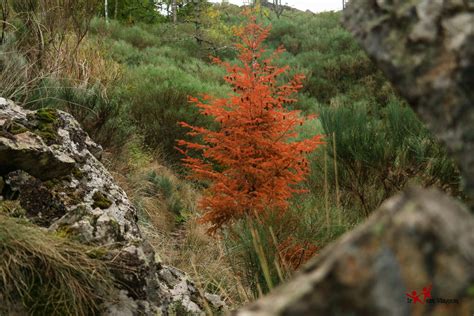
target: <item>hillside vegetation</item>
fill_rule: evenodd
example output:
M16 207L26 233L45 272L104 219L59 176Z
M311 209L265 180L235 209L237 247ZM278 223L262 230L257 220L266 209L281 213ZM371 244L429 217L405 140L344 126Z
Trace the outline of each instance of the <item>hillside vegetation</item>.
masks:
M233 91L224 80L225 70L210 62L210 54L232 63L238 62L233 32L244 20L237 6L200 3L184 6L179 12L177 24L145 7L140 15L126 14L124 6L107 24L95 6L91 12L76 8L85 18L86 27L74 27L74 13L62 18L72 23L59 31L56 24L44 30L51 40L38 49L37 35L30 33L32 20L25 13L40 9L11 7L0 50L0 95L31 108L54 107L70 112L79 120L91 137L106 149L105 163L139 209L141 226L163 260L187 272L204 290L222 295L230 306L238 306L269 291L328 243L366 218L385 199L410 184L438 187L454 196L460 196L458 171L443 149L358 46L349 33L341 27L339 12L315 14L287 9L278 19L268 8L256 8L258 22L272 27L265 43L271 50L283 45L286 50L275 62L280 66L290 65L290 71L279 79L283 83L296 74L304 74L303 87L297 95L298 102L288 105L288 110L300 110L305 115L317 114L317 120L312 120L297 129L301 139L323 134L325 143L307 157L312 171L300 185L307 192L292 197L288 211L281 217L269 218L264 226L250 220L241 220L212 237L205 234L207 227L197 222L201 214L196 203L207 184L189 180L181 161L183 157L175 148L177 140L195 141L178 122L210 128L215 124L188 101L188 96L211 95L223 98Z

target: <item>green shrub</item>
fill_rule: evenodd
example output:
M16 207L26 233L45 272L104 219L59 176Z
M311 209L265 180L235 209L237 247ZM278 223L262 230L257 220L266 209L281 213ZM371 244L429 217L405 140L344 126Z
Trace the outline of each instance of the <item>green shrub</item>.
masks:
M87 87L78 87L65 80L60 81L49 79L45 79L40 82L32 95L30 95L29 100L23 105L36 108L52 107L63 110L71 114L78 120L81 125L95 141L106 147L115 148L122 146L125 142L134 132L134 128L129 122L125 107L115 98L109 99L103 93L100 86L96 85Z
M119 89L120 99L128 106L131 116L139 130L144 136L145 143L152 148L159 148L166 158L175 161L180 157L175 148L177 139L189 139L186 135L187 130L180 126L178 122L184 121L203 126L210 124L198 114L196 109L188 101L188 96L208 92L220 95L224 90L219 85L206 83L174 66L156 67L152 65L145 65L130 69L123 84Z
M155 171L151 171L147 176L148 180L153 186L151 190L150 194L154 195L155 194L161 194L164 199L167 199L171 197L173 193L174 187L171 181L168 177L162 175L158 175Z
M112 20L107 25L103 19L96 18L91 21L90 30L92 34L97 34L108 39L112 39L118 41L123 41L139 49L143 49L147 47L158 46L161 44L160 37L155 36L146 30L153 26L139 24L131 26L124 26L119 22Z
M143 136L144 144L153 150L157 150L173 163L177 162L180 156L175 149L175 140L180 139L186 139L186 130L177 124L181 121L193 122L205 126L210 123L199 117L195 108L188 104L188 96L203 93L207 93L219 96L227 93L230 89L222 85L222 71L219 67L200 60L201 54L194 40L186 35L193 30L187 25L178 25L176 29L167 24L146 25L136 24L132 28L113 21L107 25L97 19L92 22L92 33L106 37L107 56L123 66L122 80L116 83L113 89L109 89L108 94L112 102L120 105L117 118L129 119L136 132Z
M366 215L379 206L381 202L410 183L417 183L425 186L436 185L454 194L459 194L459 178L457 170L442 148L418 119L411 109L395 100L375 113L369 105L362 103L340 106L321 108L320 115L321 123L327 136L327 144L326 149L328 158L329 178L330 187L335 191L334 161L335 157L337 167L339 188L343 205L347 208L357 210ZM312 172L308 181L308 186L314 193L323 191L320 180L323 176L324 165L321 158L325 152L319 152L312 160ZM334 155L334 144L336 151Z

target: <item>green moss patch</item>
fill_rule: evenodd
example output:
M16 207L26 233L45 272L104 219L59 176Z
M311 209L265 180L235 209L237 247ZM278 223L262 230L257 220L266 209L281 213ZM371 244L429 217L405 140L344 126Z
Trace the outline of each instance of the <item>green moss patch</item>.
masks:
M72 175L78 180L84 177L85 175L86 174L79 169L80 168L75 167L72 171Z
M14 123L13 121L9 127L8 127L7 131L10 133L15 135L23 133L28 131L28 129L23 125L19 123L14 121Z
M43 108L38 110L37 110L36 114L35 112L36 119L44 124L54 124L58 119L58 115L57 110L49 108Z
M59 117L57 112L55 109L43 108L45 109L40 109L36 111L35 117L37 121L37 134L41 137L49 144L57 142L58 138L57 130Z
M38 109L35 113L29 115L29 119L33 121L33 123L30 129L31 132L36 134L39 136L49 145L56 143L58 143L59 137L57 130L60 124L60 118L58 113L56 109L48 108Z
M93 196L93 202L94 200L93 207L96 208L105 209L109 208L112 204L112 202L102 193L98 191L96 191Z

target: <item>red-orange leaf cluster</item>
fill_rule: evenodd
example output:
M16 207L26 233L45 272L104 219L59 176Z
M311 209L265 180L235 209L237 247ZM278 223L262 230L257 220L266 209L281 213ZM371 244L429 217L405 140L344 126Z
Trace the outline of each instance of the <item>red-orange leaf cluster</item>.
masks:
M277 249L281 260L285 267L286 267L292 271L296 271L299 267L305 263L317 252L318 248L317 246L308 242L296 242L291 236L278 245Z
M294 141L296 136L295 127L302 125L305 121L298 111L287 111L283 105L295 102L294 95L301 87L303 76L299 74L286 84L277 84L277 77L287 71L289 67L275 67L271 61L284 50L280 48L272 54L268 54L262 44L270 30L256 23L255 18L250 17L249 23L238 32L241 42L235 46L239 52L240 64L230 64L215 58L215 62L226 68L227 74L224 78L233 88L234 93L226 98L215 98L206 95L202 100L190 96L190 101L199 108L201 114L212 117L219 127L215 130L192 126L184 122L180 123L191 130L188 134L201 137L204 143L196 143L179 140L178 145L187 156L183 160L184 164L192 170L192 177L210 181L210 186L201 200L200 205L205 212L202 221L212 224L210 232L214 232L223 225L247 215L263 214L268 210L282 212L288 208L288 200L297 190L295 185L303 180L308 171L308 163L304 156L322 143L320 135L301 141ZM202 158L194 158L188 155L189 151L202 151Z

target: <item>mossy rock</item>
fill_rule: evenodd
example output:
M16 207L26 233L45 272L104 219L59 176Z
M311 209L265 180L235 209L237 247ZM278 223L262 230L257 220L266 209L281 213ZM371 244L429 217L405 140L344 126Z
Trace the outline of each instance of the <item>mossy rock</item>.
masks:
M38 110L37 110L35 114L36 119L44 124L56 123L59 117L58 116L57 110L49 108L42 108Z
M474 284L472 284L472 285L468 287L467 291L467 295L471 297L474 297Z
M112 204L112 202L102 193L98 191L96 191L92 197L94 202L92 206L95 208L105 209L109 208Z
M90 249L87 253L87 255L92 259L103 259L109 252L107 248L105 247L97 247Z
M54 178L43 182L43 185L49 189L51 190L52 189L61 183L61 182L58 178Z
M120 224L115 220L111 219L109 223L112 228L114 232L117 236L120 236Z
M71 239L74 235L74 230L71 226L67 225L62 225L55 231L55 235L62 238L67 238Z
M8 132L14 135L15 135L27 132L29 130L23 124L13 121L7 129Z
M81 190L76 190L72 188L70 188L65 190L66 194L67 192L67 198L63 199L68 202L66 203L69 205L77 205L83 202L85 196L85 192Z
M36 111L31 117L35 122L34 126L31 131L39 136L49 145L53 144L58 143L59 137L57 130L59 126L60 120L59 114L56 109L48 108L43 108Z
M176 302L171 303L168 308L168 312L170 316L182 316L195 315L195 314L189 311L184 307L180 301L176 301Z
M72 170L72 174L77 180L82 179L85 175L85 173L78 168L77 167Z

